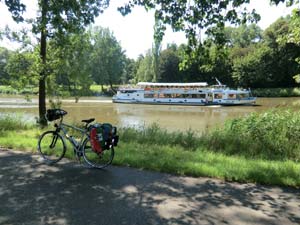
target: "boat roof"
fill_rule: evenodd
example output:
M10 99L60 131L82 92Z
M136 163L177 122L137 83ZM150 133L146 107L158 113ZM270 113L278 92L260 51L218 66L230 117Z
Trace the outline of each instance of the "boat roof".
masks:
M204 87L208 85L206 82L189 83L161 83L145 82L140 82L136 85L143 86L166 86L173 87L171 86L178 87L200 87L198 86Z

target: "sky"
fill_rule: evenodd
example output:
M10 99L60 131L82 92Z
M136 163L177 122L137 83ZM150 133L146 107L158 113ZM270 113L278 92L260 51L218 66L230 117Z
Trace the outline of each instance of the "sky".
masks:
M95 25L109 28L120 43L122 47L126 52L126 55L130 58L136 59L141 54L145 54L147 50L152 47L153 39L153 32L154 20L153 11L147 12L141 7L135 7L131 13L124 17L117 11L117 7L121 5L124 0L110 0L110 7L104 11L105 12L95 19ZM246 7L250 10L254 8L261 16L261 20L258 24L263 30L280 17L285 16L291 13L292 7L287 8L283 2L277 6L272 6L269 4L269 0L250 0L250 4ZM181 32L174 33L170 28L168 28L163 39L162 48L164 49L168 43L175 43L177 44L186 43L185 35ZM14 23L6 7L2 1L0 4L0 29L3 29L7 25L11 28L18 28L18 24ZM27 16L35 15L36 9L35 0L22 0L27 6ZM0 41L0 45L9 48L14 48L15 44L4 41Z

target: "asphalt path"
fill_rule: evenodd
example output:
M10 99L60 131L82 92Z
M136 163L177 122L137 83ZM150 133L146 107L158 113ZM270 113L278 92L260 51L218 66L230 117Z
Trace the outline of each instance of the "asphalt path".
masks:
M143 225L152 224L156 225L165 224L193 225L234 224L239 225L248 224L279 225L300 224L300 189L246 184L230 183L214 179L184 177L129 168L112 166L104 170L88 169L77 163L65 160L54 166L48 166L42 163L39 156L25 153L0 150L0 225L19 224L33 225L37 224L90 225L94 224L107 225Z

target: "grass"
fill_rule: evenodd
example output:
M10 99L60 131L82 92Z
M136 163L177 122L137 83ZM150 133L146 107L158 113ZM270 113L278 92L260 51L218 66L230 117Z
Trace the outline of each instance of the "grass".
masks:
M198 149L192 152L188 152L181 148L175 148L168 146L162 146L155 145L149 148L149 146L136 143L122 143L121 148L117 149L117 153L113 163L120 165L126 165L134 167L169 173L199 177L200 176L221 178L228 181L249 182L277 185L300 186L300 164L290 161L275 161L252 159L248 159L243 157L233 156L227 156L220 153L216 153L202 149Z
M246 117L227 121L224 127L207 134L203 139L207 148L215 152L221 152L227 155L241 155L248 158L252 158L274 160L291 160L296 162L300 162L300 116L299 111L285 110L277 110L268 111L261 114L254 113Z
M34 95L38 94L38 87L29 86L21 89L16 89L12 87L9 85L0 85L0 94L3 95ZM110 86L107 85L103 85L103 91L101 85L96 85L94 84L90 86L90 90L82 93L80 93L84 96L89 96L102 95L106 95L110 96L113 94L110 90ZM64 97L71 97L69 92L65 91L62 91L61 95ZM114 87L118 88L118 85L114 85Z
M24 95L33 94L37 94L38 92L38 88L33 86L24 87L24 88L18 90L14 88L9 85L0 85L0 93L3 94L13 95L20 94Z
M126 166L181 175L213 177L229 181L246 182L265 184L300 187L300 177L299 148L294 148L298 138L298 132L293 132L294 136L287 136L289 128L283 129L288 122L291 130L295 129L297 124L300 120L299 116L295 113L288 111L272 111L262 115L254 114L246 118L229 121L223 129L216 130L203 136L197 135L194 131L190 130L186 132L168 132L155 124L149 127L135 128L119 128L120 142L116 150L115 158L112 164ZM0 137L0 146L15 149L36 152L38 136L44 131L33 125L25 125L20 129L20 120L15 117L13 122L2 131ZM289 142L283 142L282 146L278 145L287 137L292 147L287 146L290 152L286 152L281 148ZM72 158L73 152L70 145L68 146L67 157ZM274 141L274 146L271 144L272 136ZM4 120L0 120L0 125L2 124ZM260 131L268 128L266 132ZM249 128L256 127L253 131ZM286 115L287 121L283 120Z

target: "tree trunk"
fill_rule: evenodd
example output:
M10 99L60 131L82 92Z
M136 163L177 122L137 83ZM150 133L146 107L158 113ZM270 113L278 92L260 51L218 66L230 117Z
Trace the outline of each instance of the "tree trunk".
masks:
M116 94L117 92L117 91L113 86L112 82L110 81L109 80L110 87L113 93Z
M45 117L46 109L46 43L47 39L46 26L46 20L47 4L47 0L43 0L42 7L42 23L41 30L40 51L40 55L42 63L42 69L40 73L39 84L39 119L40 125L45 126L47 125L47 121Z

